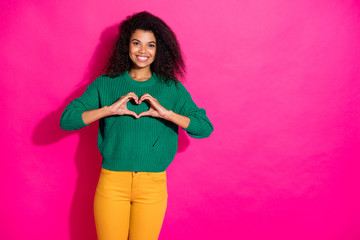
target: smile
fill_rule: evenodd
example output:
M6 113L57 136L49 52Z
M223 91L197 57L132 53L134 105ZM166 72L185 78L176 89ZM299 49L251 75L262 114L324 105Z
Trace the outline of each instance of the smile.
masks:
M150 57L146 57L136 56L138 60L142 62L146 62L149 58Z

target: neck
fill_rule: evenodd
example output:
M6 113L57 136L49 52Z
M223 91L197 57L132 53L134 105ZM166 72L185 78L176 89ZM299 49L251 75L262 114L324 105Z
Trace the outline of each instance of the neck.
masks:
M130 69L129 74L133 79L147 79L151 78L152 74L151 69L150 71L150 67L146 68L138 68L140 69L132 68Z

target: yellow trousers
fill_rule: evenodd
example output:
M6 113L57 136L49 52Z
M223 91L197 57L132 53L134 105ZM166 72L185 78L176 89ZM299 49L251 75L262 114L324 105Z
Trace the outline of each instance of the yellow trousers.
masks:
M99 179L94 199L94 213L96 229L98 240L157 240L163 223L168 200L166 171L162 172L145 172L115 171L109 170L102 168Z

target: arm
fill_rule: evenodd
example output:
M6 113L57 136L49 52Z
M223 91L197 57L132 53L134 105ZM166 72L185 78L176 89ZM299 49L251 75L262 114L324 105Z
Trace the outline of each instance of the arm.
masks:
M73 100L74 101L70 102L63 112L60 121L60 125L63 130L76 130L87 126L91 123L96 121L102 118L114 115L130 115L136 117L138 117L136 113L128 110L126 105L129 100L133 99L137 102L138 97L134 92L130 92L127 94L121 97L115 102L109 106L100 107L100 100L99 93L98 89L96 85L101 76L88 86L82 96Z
M84 92L81 97L75 99L68 104L63 112L62 112L60 120L60 127L64 130L76 130L87 126L91 123L104 116L105 116L105 112L106 108L99 108L100 103L99 102L99 98L98 91L95 85L95 81L88 86Z
M87 125L100 119L109 116L113 115L111 114L108 106L104 106L104 107L97 109L90 110L86 111L83 112L82 115L83 122Z
M129 115L138 118L138 116L135 112L131 111L128 110L126 105L129 100L134 99L137 103L137 97L135 93L131 92L121 97L114 103L109 106L105 106L101 108L85 111L82 114L82 118L84 123L87 125L93 122L102 118L114 115Z
M210 136L214 129L213 125L210 121L206 115L205 109L198 107L192 99L190 93L186 92L181 99L182 99L182 104L180 104L180 109L177 109L178 113L175 113L171 111L168 115L168 119L181 127L188 133L188 135L194 138L205 138Z
M172 122L176 124L182 128L184 129L188 127L190 123L190 118L186 116L181 115L176 113L171 110L169 110L165 118L167 120Z
M200 108L195 104L190 95L181 83L182 91L179 96L177 104L174 108L174 111L165 109L158 101L158 100L147 93L140 97L139 104L143 101L149 101L151 105L148 111L143 112L138 115L137 118L144 116L149 116L161 118L170 121L179 126L183 128L187 132L189 136L196 138L204 138L209 136L213 130L213 126L207 117L204 109Z

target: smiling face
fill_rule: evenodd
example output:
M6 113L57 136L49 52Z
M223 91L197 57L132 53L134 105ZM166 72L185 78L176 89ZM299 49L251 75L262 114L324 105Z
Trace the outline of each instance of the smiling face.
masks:
M132 35L130 39L129 46L129 54L131 61L132 59L133 64L132 68L150 68L151 63L154 61L156 52L156 39L153 33L154 32L137 29Z

